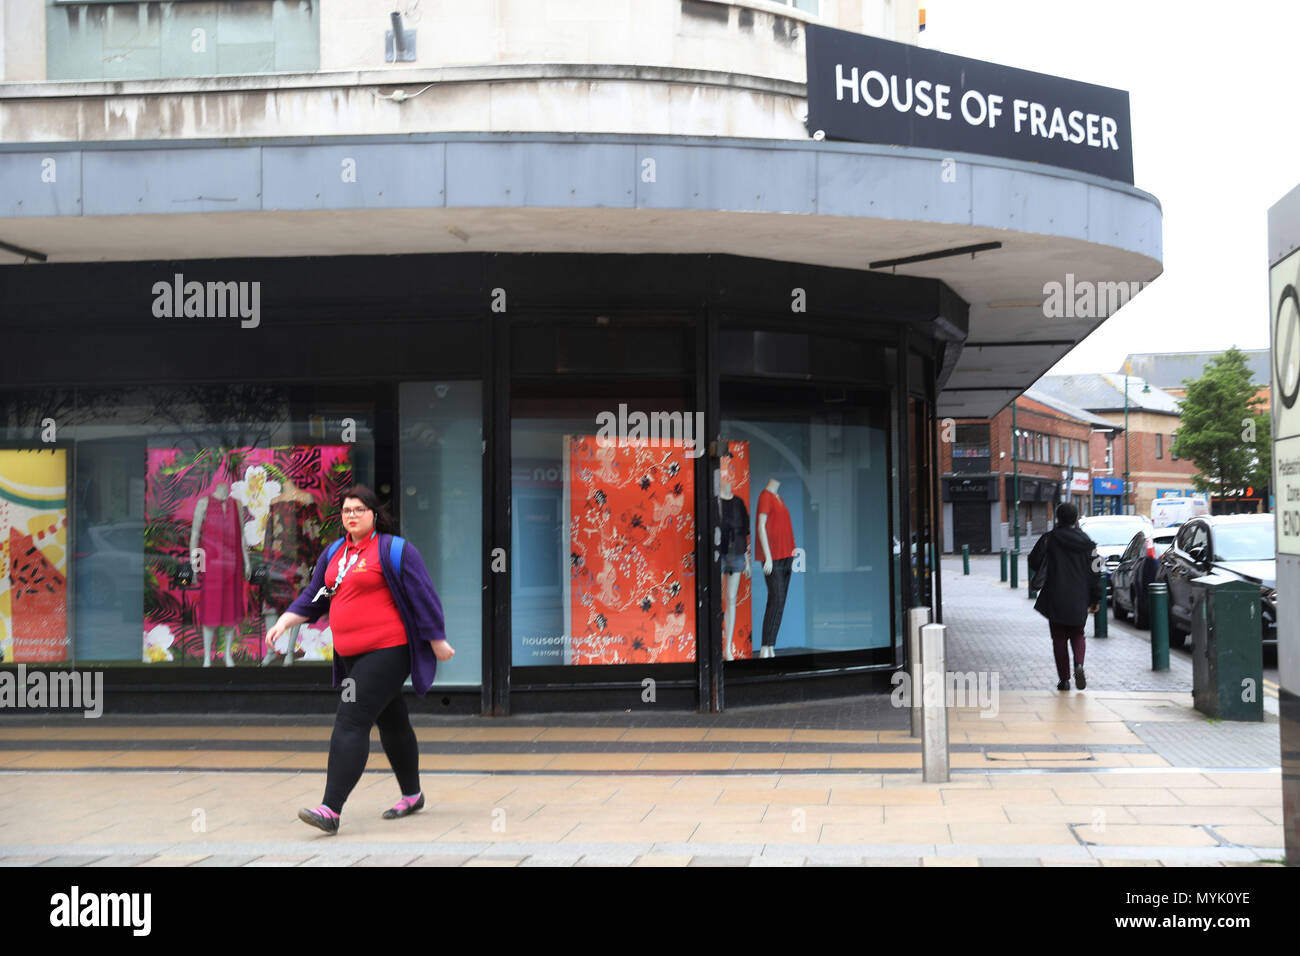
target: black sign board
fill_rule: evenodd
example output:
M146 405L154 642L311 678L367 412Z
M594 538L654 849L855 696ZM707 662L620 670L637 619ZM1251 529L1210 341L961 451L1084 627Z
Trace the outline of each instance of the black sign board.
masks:
M826 138L967 152L1068 168L1131 184L1133 179L1128 92L948 54L823 26L808 25L806 42L808 131L822 131Z
M950 478L945 480L944 489L946 495L944 500L955 501L979 500L984 501L991 500L994 496L990 496L990 491L996 491L996 485L991 486L988 477L982 477L977 479Z

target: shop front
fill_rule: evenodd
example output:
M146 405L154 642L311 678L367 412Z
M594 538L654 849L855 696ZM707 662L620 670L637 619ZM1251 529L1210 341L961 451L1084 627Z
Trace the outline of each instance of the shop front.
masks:
M1093 477L1092 483L1093 504L1091 514L1096 515L1116 515L1125 513L1124 502L1124 482L1122 478L1114 477Z
M356 482L375 487L432 573L457 657L439 669L434 708L495 713L580 707L709 707L789 696L792 682L817 695L881 686L901 659L902 608L934 600L932 431L935 376L948 343L928 330L965 325L965 306L938 282L716 256L462 255L68 264L9 272L10 317L41 311L40 322L5 322L13 353L52 358L18 367L0 398L0 490L6 547L3 663L103 669L116 709L328 709L331 641L327 618L265 647L267 629L306 585L318 554L340 535L339 493ZM260 289L259 322L185 314L187 284L195 305L225 275ZM816 314L792 318L771 307L793 284L826 290ZM50 303L49 286L97 293ZM494 289L513 295L506 312L492 311ZM78 337L95 348L59 349Z
M998 496L1000 474L985 473L981 474L969 473L960 475L945 475L942 479L942 498L944 503L943 526L946 539L944 550L948 552L960 552L965 545L973 554L986 554L995 549L996 537L994 532L1000 528L1001 514L1001 502Z
M681 60L551 63L520 70L518 49L444 75L340 67L339 51L323 45L322 72L292 80L254 77L4 84L0 121L28 138L0 144L0 318L8 362L0 396L0 532L5 545L0 612L0 666L102 667L114 711L331 711L327 621L265 648L263 635L339 531L338 492L356 482L375 488L431 571L455 649L424 706L495 715L535 710L694 708L884 691L906 658L905 611L919 606L942 619L937 530L941 488L979 524L980 491L941 485L935 454L942 421L990 419L1102 321L1047 316L1044 290L1068 271L1110 283L1152 279L1161 270L1160 204L1133 184L1126 94L818 27L787 33L777 70L764 32L727 21L737 72L720 73L679 30L676 8L645 27ZM1052 97L1055 113L1111 120L1108 142L1043 138L1012 109ZM886 65L901 91L934 87L936 110L882 128L881 72ZM1060 491L1021 477L1036 531ZM585 13L565 30L588 30L597 57L607 30ZM994 524L998 481L988 475L982 504Z

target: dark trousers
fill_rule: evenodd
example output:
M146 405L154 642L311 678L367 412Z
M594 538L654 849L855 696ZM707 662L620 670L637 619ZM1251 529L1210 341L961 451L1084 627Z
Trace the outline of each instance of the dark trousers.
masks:
M1084 665L1085 647L1085 626L1072 626L1049 621L1056 665L1059 681L1070 680L1069 657L1069 649L1073 650L1075 666Z
M787 596L792 567L793 557L774 560L771 574L766 577L767 600L762 629L762 645L774 647L779 629Z
M324 804L338 813L361 777L369 757L371 727L378 724L383 749L399 782L402 795L419 792L418 744L402 694L403 685L410 673L409 649L406 644L342 659L346 676L356 682L352 688L344 684L330 743Z

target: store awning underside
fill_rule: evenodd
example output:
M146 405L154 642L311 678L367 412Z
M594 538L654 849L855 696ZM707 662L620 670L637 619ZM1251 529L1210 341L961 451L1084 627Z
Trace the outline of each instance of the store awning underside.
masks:
M189 142L16 145L0 149L0 264L23 262L27 250L63 262L462 252L721 253L861 270L878 263L997 242L997 248L880 267L876 271L940 279L970 305L968 335L943 384L937 412L952 417L991 417L1105 320L1086 308L1045 309L1049 283L1080 290L1082 282L1136 291L1161 272L1161 210L1155 198L1133 187L1063 170L968 155L840 143L617 136L443 134L415 137L240 143ZM57 180L42 181L43 162L56 159ZM355 182L340 173L348 159L355 164ZM816 311L816 289L808 289L809 313Z

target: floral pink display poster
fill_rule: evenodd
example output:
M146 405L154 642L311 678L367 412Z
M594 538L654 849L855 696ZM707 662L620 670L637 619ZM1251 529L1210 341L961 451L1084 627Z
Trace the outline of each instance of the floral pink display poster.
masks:
M202 629L196 621L199 585L177 581L177 570L190 559L191 531L197 504L224 483L238 506L241 534L253 567L266 563L273 579L265 586L254 586L240 576L238 583L246 612L234 631L231 647L236 663L260 663L264 652L265 616L273 612L263 595L295 593L306 587L319 550L342 534L337 508L338 495L354 482L349 447L312 445L265 448L203 449L148 449L145 513L146 582L143 659L147 662L203 660ZM309 660L330 660L332 652L326 628L303 628L299 635L298 654ZM293 523L294 554L267 554L268 542L279 541L281 528L288 516ZM214 665L224 657L227 631L215 635L211 655Z

